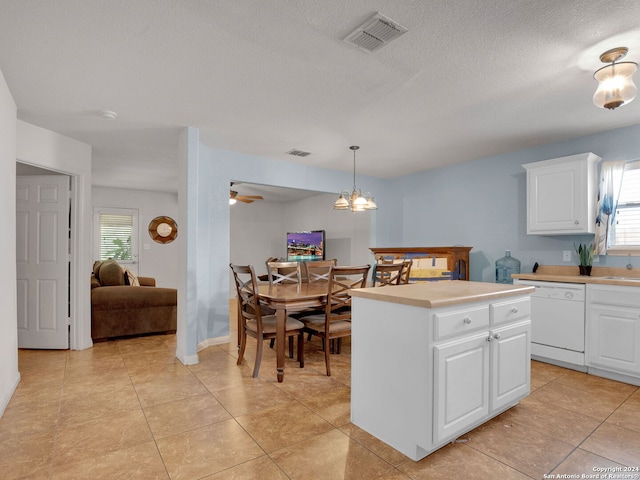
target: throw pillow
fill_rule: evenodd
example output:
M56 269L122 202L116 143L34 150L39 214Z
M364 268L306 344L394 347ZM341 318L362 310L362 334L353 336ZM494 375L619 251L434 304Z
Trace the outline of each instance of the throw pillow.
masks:
M139 280L138 279L136 275L128 269L124 268L124 277L125 285L136 286L140 286Z
M124 280L123 271L121 267L115 260L110 259L103 262L99 269L99 273L98 278L102 286L113 286L124 285Z

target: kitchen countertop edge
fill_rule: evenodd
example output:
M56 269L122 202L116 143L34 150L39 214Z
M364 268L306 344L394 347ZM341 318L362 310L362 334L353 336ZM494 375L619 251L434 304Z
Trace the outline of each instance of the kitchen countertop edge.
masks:
M439 281L404 285L355 289L350 292L352 296L425 308L434 308L489 300L518 295L524 295L532 293L536 288L522 285L498 284L483 282L457 281Z

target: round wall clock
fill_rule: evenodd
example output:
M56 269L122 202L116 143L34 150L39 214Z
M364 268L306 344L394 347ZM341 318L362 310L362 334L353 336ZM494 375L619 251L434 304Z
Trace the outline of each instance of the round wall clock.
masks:
M150 237L157 243L166 244L172 242L177 237L178 229L176 222L171 218L167 216L158 216L150 222L148 229Z

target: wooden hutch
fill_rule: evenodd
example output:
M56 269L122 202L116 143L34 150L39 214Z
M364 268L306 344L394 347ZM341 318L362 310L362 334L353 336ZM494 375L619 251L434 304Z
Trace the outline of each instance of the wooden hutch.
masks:
M456 246L447 247L402 247L370 248L374 255L377 262L390 261L402 259L410 259L414 261L409 277L411 281L458 280L469 280L469 251L474 247Z

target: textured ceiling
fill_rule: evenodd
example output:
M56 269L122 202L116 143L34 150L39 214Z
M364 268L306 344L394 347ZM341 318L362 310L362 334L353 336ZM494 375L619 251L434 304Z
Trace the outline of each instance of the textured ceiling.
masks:
M346 171L352 169L350 145L360 145L357 172L386 178L640 123L640 99L613 112L594 108L591 98L597 86L592 73L601 66L598 57L604 50L622 45L629 47L628 60L640 61L640 2L620 0L449 0L445 1L283 0L0 0L0 67L17 104L19 118L93 145L94 149L94 184L175 191L177 136L183 126L199 127L201 141L211 147ZM407 33L380 50L369 54L343 42L343 38L377 11L409 29ZM118 120L105 121L96 114L104 109L118 112ZM293 157L284 153L294 148L312 152L308 157Z

